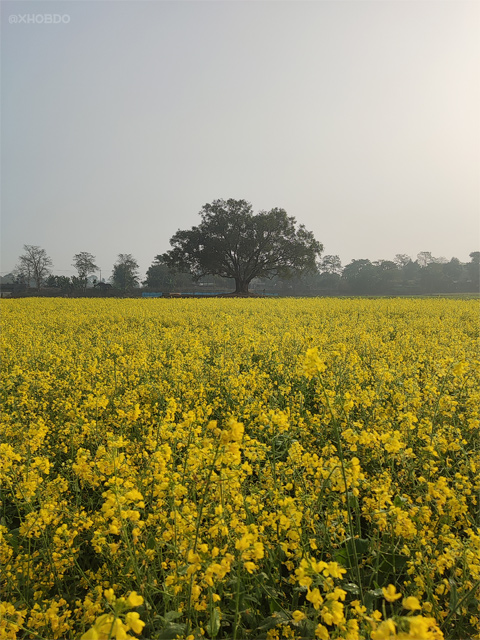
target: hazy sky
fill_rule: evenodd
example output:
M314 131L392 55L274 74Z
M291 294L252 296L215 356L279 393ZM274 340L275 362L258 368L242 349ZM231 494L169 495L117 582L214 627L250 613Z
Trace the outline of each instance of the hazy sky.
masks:
M186 229L198 223L201 206L218 198L247 199L256 211L280 206L315 233L328 254L338 254L344 265L355 258L393 259L397 252L415 256L420 251L467 261L469 252L479 249L480 179L480 4L474 0L315 1L91 1L37 2L2 2L2 184L1 217L3 274L13 269L25 243L44 247L54 261L54 273L73 276L72 255L85 250L95 255L103 277L109 277L117 253L131 253L138 260L143 275L155 256L169 249L169 239L178 228Z

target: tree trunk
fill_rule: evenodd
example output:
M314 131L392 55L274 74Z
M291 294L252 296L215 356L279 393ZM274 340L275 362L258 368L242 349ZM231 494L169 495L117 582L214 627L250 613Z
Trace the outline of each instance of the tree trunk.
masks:
M239 278L235 278L235 283L236 287L235 292L237 294L248 294L249 292L249 281L245 281Z

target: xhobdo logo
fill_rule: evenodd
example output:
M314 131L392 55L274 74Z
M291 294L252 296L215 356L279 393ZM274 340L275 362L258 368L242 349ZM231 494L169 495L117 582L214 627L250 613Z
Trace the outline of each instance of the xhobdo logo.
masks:
M11 14L9 17L9 23L12 24L68 24L72 18L67 14L30 14Z

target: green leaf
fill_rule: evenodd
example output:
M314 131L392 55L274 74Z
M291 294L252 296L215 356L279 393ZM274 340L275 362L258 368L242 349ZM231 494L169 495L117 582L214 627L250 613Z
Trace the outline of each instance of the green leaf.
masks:
M147 543L147 549L155 549L156 547L156 541L155 536L152 535L148 538Z
M220 617L218 608L215 607L212 612L209 620L207 624L207 631L210 637L213 638L217 635L220 628Z
M365 594L364 598L367 609L373 609L375 601L384 596L381 588L376 588L378 589L370 590L366 593Z
M401 507L408 502L406 498L396 495L394 498L393 502L394 506L399 507Z
M170 611L165 614L164 618L167 623L171 622L181 617L182 613L178 611Z
M186 624L173 623L169 622L159 634L155 640L175 640L177 636L181 636L185 634L186 628Z
M358 595L360 594L360 590L357 584L353 583L342 583L341 587L346 591L353 594L354 595Z
M388 574L392 573L395 574L401 572L405 566L407 562L407 558L399 554L393 553L381 553L381 560L379 566L379 573L383 573Z
M20 529L16 528L17 529L13 529L8 532L7 539L9 543L12 547L15 552L18 552L19 545Z
M347 495L348 499L348 504L350 508L356 511L358 511L359 507L359 503L358 498L352 491L349 491Z
M447 581L449 581L450 587L450 598L449 607L450 611L455 612L457 608L458 604L458 594L456 585L455 581L451 578Z
M348 552L345 550L337 550L334 555L335 561L345 567L350 567L349 556Z
M281 610L281 606L276 599L277 597L281 600L281 595L276 591L271 590L273 591L272 595L274 595L275 599L272 597L268 598L268 601L269 609L271 613L276 612Z
M354 538L353 540L351 539L347 540L347 548L353 548L353 543L357 553L357 555L362 555L366 554L369 548L370 544L370 539Z
M304 619L297 622L291 620L289 624L293 627L297 628L300 634L301 638L310 638L315 637L315 633L316 623L313 621L308 619Z
M354 566L355 562L355 555L357 559L366 554L369 549L370 543L369 539L355 538L348 538L340 549L335 552L334 557L337 562L349 568Z
M290 620L290 618L284 611L273 612L273 614L267 618L263 620L257 628L257 630L262 631L271 629L275 627L283 622Z
M251 629L256 628L258 618L257 617L252 609L246 609L240 612L241 618L242 623L245 628Z

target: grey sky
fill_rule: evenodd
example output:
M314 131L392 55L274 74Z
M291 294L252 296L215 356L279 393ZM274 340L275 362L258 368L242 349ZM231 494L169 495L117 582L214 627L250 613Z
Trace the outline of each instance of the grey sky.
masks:
M200 207L218 197L250 200L255 211L281 206L313 232L329 254L339 254L344 265L354 258L392 259L397 252L414 256L420 251L467 261L469 252L479 249L480 177L480 28L480 4L475 1L255 1L45 2L2 2L2 273L12 270L25 244L41 245L53 259L55 274L73 275L72 255L84 250L93 253L107 278L118 253L133 253L144 273L156 254L166 251L174 231L197 224ZM61 24L11 22L11 17L47 15L67 16Z

